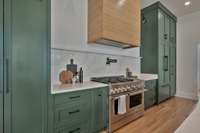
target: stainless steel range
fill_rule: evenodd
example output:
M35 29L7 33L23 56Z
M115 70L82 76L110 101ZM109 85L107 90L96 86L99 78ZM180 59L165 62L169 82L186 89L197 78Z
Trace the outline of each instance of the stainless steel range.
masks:
M110 93L109 100L110 98L109 107L109 131L112 132L121 127L138 118L139 117L143 116L144 112L144 81L138 79L128 78L127 78L123 76L115 76L111 77L98 77L90 79L93 81L109 84L110 88Z

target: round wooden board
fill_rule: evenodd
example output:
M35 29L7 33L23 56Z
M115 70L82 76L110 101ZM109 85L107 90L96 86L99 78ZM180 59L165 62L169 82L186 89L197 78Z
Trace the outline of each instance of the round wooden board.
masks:
M62 71L59 75L59 79L62 84L67 84L72 83L73 73L71 71L67 71L66 70Z

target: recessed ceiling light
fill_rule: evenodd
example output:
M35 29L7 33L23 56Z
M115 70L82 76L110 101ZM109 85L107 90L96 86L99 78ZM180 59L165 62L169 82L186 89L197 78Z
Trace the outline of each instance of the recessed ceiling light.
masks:
M188 6L192 3L190 1L186 1L184 4L186 6Z

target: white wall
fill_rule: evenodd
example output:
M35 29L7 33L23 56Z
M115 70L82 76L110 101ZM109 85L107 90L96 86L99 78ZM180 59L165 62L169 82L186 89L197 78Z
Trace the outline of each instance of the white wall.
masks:
M197 58L198 62L197 60L198 66L197 64L198 69L197 67L197 75L198 73L197 78L198 82L197 80L198 84L198 94L200 98L200 43L198 46L198 52L197 56L198 54Z
M52 32L52 48L71 50L80 51L90 51L98 53L103 53L117 55L125 55L127 56L140 57L139 48L135 48L124 50L120 48L117 48L109 46L98 45L98 44L91 45L87 43L87 16L88 0L52 0L52 18L51 22L52 24L51 28Z
M177 95L179 96L183 96L188 98L197 99L197 53L198 45L200 41L200 30L199 26L200 22L200 12L197 12L178 18L177 31Z

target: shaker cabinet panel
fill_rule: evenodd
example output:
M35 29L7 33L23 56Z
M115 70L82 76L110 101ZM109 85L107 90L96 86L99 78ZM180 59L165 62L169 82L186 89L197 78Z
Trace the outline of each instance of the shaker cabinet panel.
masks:
M47 26L48 28L47 0L4 0L4 10L5 15L4 17L5 21L4 25L5 35L4 41L5 45L6 71L6 76L5 80L6 90L4 97L4 107L5 111L4 116L4 124L5 126L4 133L45 133L47 126L47 103L48 89L47 85L48 77L48 52L49 48L48 43L48 33Z
M142 24L141 31L142 29L141 44L142 44L140 48L142 57L141 63L144 65L141 65L141 70L143 73L147 73L151 71L153 73L157 73L158 66L156 66L156 65L158 61L154 58L157 58L158 54L157 49L158 49L156 44L157 42L157 36L154 35L157 34L158 34L157 22L157 12L155 9L154 11L146 13L142 13L142 19L141 17Z
M80 122L73 124L70 126L64 126L56 129L55 132L56 133L88 133L92 132L88 129L90 129L90 126L89 121L83 121L85 122Z
M94 103L93 106L94 104L93 119L92 126L93 132L99 132L105 129L106 129L108 121L108 93L107 88L102 88L100 89L99 89L95 91L94 90L93 99Z
M3 59L3 48L4 50L3 45L3 0L0 0L0 133L3 133L3 108L4 110L3 105L3 86L4 88L3 83L3 63L4 65L3 61L4 57Z
M166 84L165 83L165 72L164 70L166 66L165 67L164 61L165 59L163 58L167 58L165 56L165 40L164 36L165 32L165 14L164 16L163 12L159 11L158 14L158 64L159 68L158 66L159 72L158 70L159 81L158 79L159 86L162 85Z
M176 24L171 18L170 25L170 77L171 93L170 91L172 97L173 96L174 96L176 92Z
M148 80L150 81L145 81L145 89L148 91L145 91L144 96L144 101L145 107L146 109L152 106L156 103L156 94L157 84L157 80Z
M108 127L108 90L107 86L102 88L95 88L91 89L72 92L54 95L52 105L51 105L53 113L52 115L53 125L51 125L53 128L53 133L96 133L107 129Z

